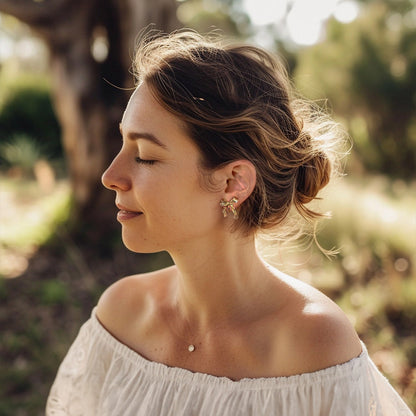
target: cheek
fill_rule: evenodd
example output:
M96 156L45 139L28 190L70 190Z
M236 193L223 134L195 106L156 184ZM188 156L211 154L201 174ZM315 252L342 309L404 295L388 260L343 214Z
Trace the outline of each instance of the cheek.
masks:
M172 219L183 209L182 204L186 204L184 193L184 185L183 181L178 180L176 174L171 172L165 173L158 171L153 174L151 169L144 171L135 177L134 182L135 199L138 205L142 208L146 215L147 221L156 222L171 218Z
M212 227L213 223L222 219L220 204L220 195L207 189L201 183L200 173L193 171L192 167L183 166L179 169L163 169L142 171L140 175L135 178L136 199L146 215L146 222L162 234L173 232L177 233L195 227L199 229ZM190 175L185 172L192 172Z
M217 197L199 187L199 182L195 182L195 185L187 188L186 185L179 182L174 186L167 187L165 194L159 195L163 201L163 206L155 207L160 216L160 220L165 222L167 227L175 228L179 232L183 230L198 232L201 228L212 227L212 220L216 218L217 204Z

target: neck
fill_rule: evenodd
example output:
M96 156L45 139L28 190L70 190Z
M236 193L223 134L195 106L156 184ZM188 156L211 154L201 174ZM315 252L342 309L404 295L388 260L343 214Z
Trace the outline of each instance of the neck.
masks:
M205 332L219 326L234 325L263 312L268 299L267 294L271 286L276 280L263 261L259 258L255 246L254 236L241 238L229 233L221 239L216 238L214 243L208 242L203 246L197 245L177 253L171 253L177 267L176 292L176 306L180 316L194 332Z

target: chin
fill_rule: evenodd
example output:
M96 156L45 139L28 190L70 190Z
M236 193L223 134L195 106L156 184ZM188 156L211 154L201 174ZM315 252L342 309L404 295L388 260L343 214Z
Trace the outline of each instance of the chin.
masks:
M126 236L123 232L122 239L123 243L127 249L133 252L143 254L150 254L159 252L164 251L161 247L148 240L144 239L139 240L136 235L135 238L131 238L131 236Z
M155 249L140 247L135 247L137 246L132 247L125 244L125 246L129 251L140 254L153 254L165 251L166 250L159 249Z

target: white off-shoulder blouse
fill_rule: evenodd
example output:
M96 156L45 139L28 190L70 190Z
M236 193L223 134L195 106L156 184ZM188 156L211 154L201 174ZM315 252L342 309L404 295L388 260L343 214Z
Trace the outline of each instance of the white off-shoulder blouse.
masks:
M246 379L234 381L227 378L192 372L186 369L170 367L160 363L149 361L117 340L100 323L93 312L91 318L84 324L60 367L48 398L46 412L47 416L57 415L146 416L302 416L412 416L410 410L370 359L364 345L361 355L348 362L315 372L287 377Z

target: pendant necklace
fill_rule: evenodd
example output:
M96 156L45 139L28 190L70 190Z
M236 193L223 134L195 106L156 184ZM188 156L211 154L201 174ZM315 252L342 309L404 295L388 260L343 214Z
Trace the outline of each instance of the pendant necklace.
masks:
M171 324L170 320L168 319L164 316L165 320L168 324L170 328L170 329L176 337L176 338L181 339L181 340L186 342L183 336L180 336L176 330L175 330ZM195 344L191 343L187 343L187 349L189 353L195 352L196 348ZM189 323L188 326L188 332L189 330Z

